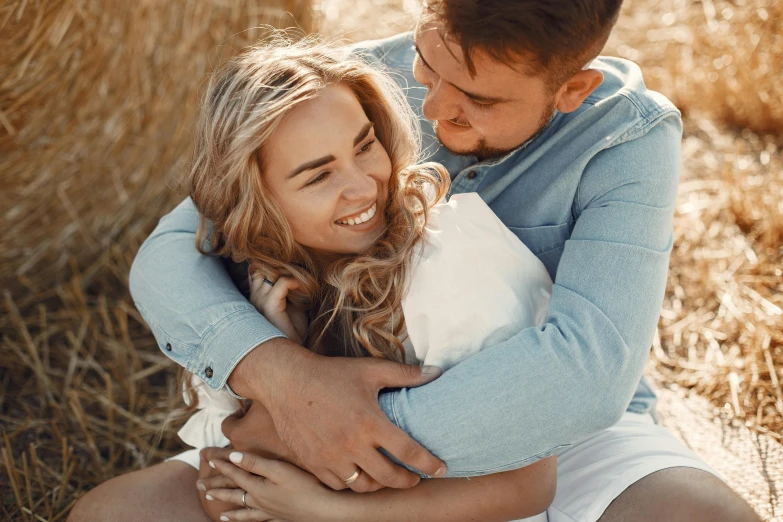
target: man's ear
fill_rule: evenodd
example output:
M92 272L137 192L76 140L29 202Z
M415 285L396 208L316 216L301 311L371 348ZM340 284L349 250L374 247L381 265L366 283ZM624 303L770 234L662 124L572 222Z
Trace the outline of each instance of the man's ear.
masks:
M556 107L559 112L564 113L570 113L577 109L582 103L603 81L603 75L600 71L593 69L589 69L580 71L568 80L561 87L556 95Z

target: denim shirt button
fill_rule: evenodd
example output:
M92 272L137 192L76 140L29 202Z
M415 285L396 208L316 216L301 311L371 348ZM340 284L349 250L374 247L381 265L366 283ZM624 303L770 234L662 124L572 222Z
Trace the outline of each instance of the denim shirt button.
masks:
M205 370L205 374L207 378L211 378L213 375L213 370L211 367L207 367Z
M168 351L172 351L172 347L170 343L168 343L165 345L165 349Z
M470 171L467 175L467 179L471 180L475 178L477 174L475 171Z

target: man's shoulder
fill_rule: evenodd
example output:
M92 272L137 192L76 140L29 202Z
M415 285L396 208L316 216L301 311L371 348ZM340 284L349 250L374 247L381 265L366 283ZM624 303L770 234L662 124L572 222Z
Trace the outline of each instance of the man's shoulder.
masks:
M601 109L610 109L618 105L625 106L630 111L628 115L635 115L639 118L641 123L653 123L666 116L672 116L679 117L679 112L675 105L661 93L648 89L644 82L642 72L638 65L626 59L604 56L600 56L591 63L591 68L598 70L603 74L604 79L600 86L584 101L585 105Z
M382 39L362 41L352 45L350 49L351 54L355 56L360 56L373 62L381 64L391 69L398 69L411 70L415 52L413 45L413 32L406 32Z

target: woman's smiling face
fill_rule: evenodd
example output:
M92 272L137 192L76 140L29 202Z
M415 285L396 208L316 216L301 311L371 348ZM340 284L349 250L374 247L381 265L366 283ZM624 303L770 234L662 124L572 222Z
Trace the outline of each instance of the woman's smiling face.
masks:
M375 136L373 126L353 92L345 85L338 84L325 87L317 97L302 103L289 112L262 147L264 179L268 188L288 220L295 241L315 252L349 254L365 251L379 238L385 229L384 212L388 198L392 164L387 152Z

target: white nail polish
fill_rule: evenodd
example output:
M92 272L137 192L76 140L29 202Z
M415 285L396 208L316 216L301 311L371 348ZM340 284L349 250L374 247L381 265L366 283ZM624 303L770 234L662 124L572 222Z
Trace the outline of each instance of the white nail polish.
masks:
M214 499L211 495L207 494L206 497L206 499L212 501L210 500L214 500Z
M242 461L243 455L241 452L231 452L229 456L229 460L233 463L238 464Z
M209 465L211 468L215 468L215 466L213 462L211 461L209 461Z
M229 518L225 516L221 516L220 519L221 521L225 522L229 522L230 519Z

